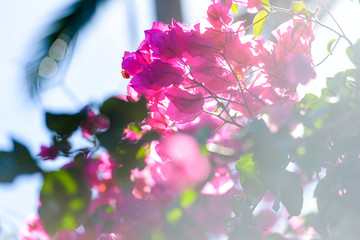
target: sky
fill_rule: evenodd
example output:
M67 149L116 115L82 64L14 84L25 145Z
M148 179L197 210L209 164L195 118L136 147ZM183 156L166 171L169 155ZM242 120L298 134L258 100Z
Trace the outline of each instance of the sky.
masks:
M49 89L41 94L41 103L36 103L30 100L26 93L24 67L37 45L38 37L42 35L46 26L59 16L62 9L74 0L0 0L0 132L0 151L12 150L11 137L27 145L34 157L39 151L41 145L50 145L50 133L46 129L44 123L44 111L61 112L74 112L89 103L100 103L110 96L118 94L124 94L127 82L121 77L121 61L124 51L134 51L144 36L143 31L150 28L155 20L154 0L110 0L101 7L91 22L81 33L78 38L75 53L67 71L63 76L65 85L71 91L65 91L64 88L56 87ZM3 229L0 233L0 239L5 234L17 232L18 228L22 226L23 220L27 215L36 210L38 195L42 184L40 175L34 175L18 177L13 184L0 184L0 225ZM345 32L353 42L360 37L360 33L355 24L360 22L360 9L358 1L344 0L331 11ZM345 40L339 46L328 60L317 68L318 79L304 89L318 94L324 83L324 79L351 65L344 56ZM189 24L193 23L205 13L208 0L182 0L182 10L185 22ZM314 43L313 50L314 63L319 62L326 54L326 43L337 35L316 28L317 39ZM55 167L52 163L42 164L45 169L50 169ZM325 18L326 23L336 27L330 18Z

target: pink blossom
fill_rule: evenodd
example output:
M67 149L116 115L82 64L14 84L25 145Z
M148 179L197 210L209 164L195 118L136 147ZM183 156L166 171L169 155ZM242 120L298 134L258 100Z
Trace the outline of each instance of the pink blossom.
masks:
M59 149L52 145L50 147L42 146L41 147L41 152L37 155L39 156L45 160L52 160L56 159L60 152Z
M215 195L220 195L224 194L230 190L234 185L234 182L230 177L228 170L228 168L224 166L217 168L211 180L205 184L205 185L201 191L202 194Z
M225 25L229 25L232 21L233 19L231 14L229 13L230 7L226 6L222 6L221 1L220 2L211 4L208 8L207 12L208 20L213 26L216 29L218 29Z
M173 134L164 139L152 149L156 151L156 152L151 153L152 159L147 160L148 165L150 164L152 176L156 183L168 188L170 194L176 194L180 191L189 188L191 188L203 181L207 178L210 172L210 164L207 158L204 157L200 152L198 143L193 137L183 134ZM157 160L151 160L153 159L159 159Z
M101 192L112 186L114 181L113 176L113 172L118 166L110 156L107 152L103 152L99 157L95 159L91 158L87 158L87 164L85 167L86 176L90 186L96 189Z
M316 73L313 68L311 64L312 64L312 62L311 58L306 55L298 53L296 54L295 54L289 59L288 64L286 71L287 76L289 80L290 81L295 83L296 84L300 83L301 84L305 84L309 82L309 80L313 79L316 77Z
M290 54L302 53L306 55L311 56L310 50L311 44L314 40L314 36L312 28L313 27L312 22L308 22L303 19L294 18L282 24L274 31L272 33L277 40L279 45L283 48L285 55ZM295 30L295 26L299 26L296 28Z
M85 138L89 138L95 133L99 130L104 130L108 128L109 128L110 123L108 119L104 117L99 114L95 114L90 108L87 113L87 117L80 123L80 128L81 126L82 133Z
M20 239L23 240L50 240L50 238L45 231L42 224L41 220L38 215L34 214L32 214L26 218L26 226L25 228L20 230Z
M166 91L165 96L171 101L167 110L167 114L171 120L181 123L187 122L193 120L202 113L203 109L204 101L202 94L200 92L198 93L192 94L187 91L183 90L179 88L172 87Z
M167 87L171 85L172 84L177 84L181 83L184 79L184 71L178 66L157 60L154 61L154 62L149 65L150 73L154 83L162 87Z
M144 49L140 49L135 52L129 53L131 52L125 52L122 63L122 69L124 69L129 75L133 76L143 70L147 65L148 64L152 62L152 59L149 50Z

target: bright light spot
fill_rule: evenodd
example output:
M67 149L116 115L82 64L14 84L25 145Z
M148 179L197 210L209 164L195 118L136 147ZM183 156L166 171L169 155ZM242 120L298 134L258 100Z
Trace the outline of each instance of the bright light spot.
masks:
M49 50L49 56L54 59L57 60L61 60L64 58L66 51L67 47L67 43L64 40L60 39L56 39L52 45L51 46Z
M45 57L41 62L39 68L38 73L40 77L47 78L53 77L56 73L58 68L57 65L56 61L53 58L49 57Z

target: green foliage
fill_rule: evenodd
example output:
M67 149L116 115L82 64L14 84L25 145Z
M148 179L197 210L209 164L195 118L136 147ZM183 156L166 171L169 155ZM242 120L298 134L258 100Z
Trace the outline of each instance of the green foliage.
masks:
M332 55L332 50L333 50L332 46L334 43L335 41L336 43L336 39L332 39L328 42L327 46L327 50L328 54Z
M80 122L86 118L87 114L87 110L85 109L75 114L56 114L47 112L46 115L46 124L49 130L53 131L57 134L63 138L67 138L67 137L71 136L72 133L78 129Z
M146 166L144 161L145 157L145 152L148 151L149 146L144 145L152 140L158 139L158 134L150 131L145 134L139 141L135 142L127 140L123 140L117 145L116 150L112 153L116 161L122 165L122 167L118 168L116 172L116 178L118 185L125 190L130 192L133 188L133 183L134 182L130 181L131 170L137 168L141 170Z
M263 10L262 10L258 12L253 21L254 35L254 37L258 37L261 33L265 23L267 21L269 13L267 11Z
M349 47L348 47L346 51L347 55L353 64L358 68L360 67L360 55L359 57L360 49L360 40L358 40L355 44Z
M40 195L41 205L39 209L39 214L44 224L45 230L51 235L60 230L73 230L77 228L81 220L86 214L90 200L91 195L89 187L84 178L82 170L74 165L59 171L49 172L44 175L44 183Z
M0 182L5 183L9 183L13 181L18 175L25 174L30 174L35 173L41 171L25 146L18 142L13 140L14 149L10 152L6 152L2 151L0 153Z
M106 147L110 152L114 151L124 134L123 132L125 127L129 124L135 122L141 122L147 115L147 111L145 98L139 101L134 103L121 100L115 97L112 97L105 101L101 107L100 111L103 115L107 116L110 122L110 126L108 130L97 135L100 141L102 146Z

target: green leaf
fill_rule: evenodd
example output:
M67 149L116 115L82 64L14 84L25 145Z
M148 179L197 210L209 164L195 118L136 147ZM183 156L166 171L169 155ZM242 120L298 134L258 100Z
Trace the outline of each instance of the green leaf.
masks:
M304 3L300 1L295 1L292 6L292 12L295 14L305 15L310 17L311 15L311 14Z
M347 55L351 61L355 66L359 68L360 66L360 38L355 44L349 47L348 47L346 51Z
M0 182L5 183L9 183L13 181L18 175L35 173L41 171L25 146L14 140L13 141L14 148L12 152L8 152L0 151Z
M297 22L294 27L291 33L291 39L294 40L293 37L294 39L294 35L299 28L305 24L302 22Z
M126 126L131 123L138 123L144 120L147 115L146 101L143 97L140 101L134 103L124 101L115 97L112 97L104 102L104 103L100 109L101 113L107 116L110 122L108 130L97 135L100 141L101 145L108 149L111 153L115 150L124 135L123 131Z
M270 11L270 6L269 8L270 5L269 0L263 0L261 1L262 3L262 7L267 10Z
M181 209L179 208L175 208L171 210L166 214L166 220L170 223L174 224L179 221L182 216L183 213Z
M315 95L311 93L309 93L305 95L302 100L297 103L296 106L297 108L306 109L304 110L316 108L316 103L320 102L319 101L319 98Z
M241 156L239 161L235 164L236 169L240 172L240 183L242 184L247 179L257 179L259 173L255 165L255 162L252 161L253 153L249 153L245 155L243 155Z
M267 11L261 10L263 11L258 12L253 21L254 35L254 37L258 37L261 33L264 25L268 18L269 13Z
M331 77L326 79L326 83L329 93L336 95L344 85L346 80L346 76L343 72L339 72L341 73L337 73L334 77Z
M298 216L300 213L302 209L303 203L303 190L301 186L301 180L300 176L292 172L286 171L284 171L279 177L278 181L277 182L280 192L280 200L286 208L290 216Z
M91 196L91 193L87 183L84 178L82 169L75 167L71 167L47 173L44 175L44 183L40 195L41 205L39 209L39 214L44 224L44 228L49 235L52 235L60 230L67 230L71 231L76 229L85 215L86 215Z
M87 110L86 109L74 114L56 114L47 112L46 115L46 124L49 130L51 130L55 132L59 135L63 137L69 137L72 133L78 129L80 122L86 118L87 114Z
M193 190L187 190L183 192L180 197L180 206L184 208L188 208L189 207L194 203L197 198L197 192L196 192Z
M332 39L328 42L327 46L327 50L328 54L332 55L332 47L333 43L337 40L336 39Z
M234 3L231 5L231 9L234 13L236 16L238 13L238 5Z
M137 168L141 171L146 165L144 160L146 156L146 152L149 148L145 144L151 141L159 138L158 134L151 131L148 131L139 141L135 142L128 140L123 140L117 144L116 150L112 154L115 159L118 163L123 165L115 171L115 177L117 182L120 187L126 191L131 192L133 188L134 183L130 180L131 170Z

